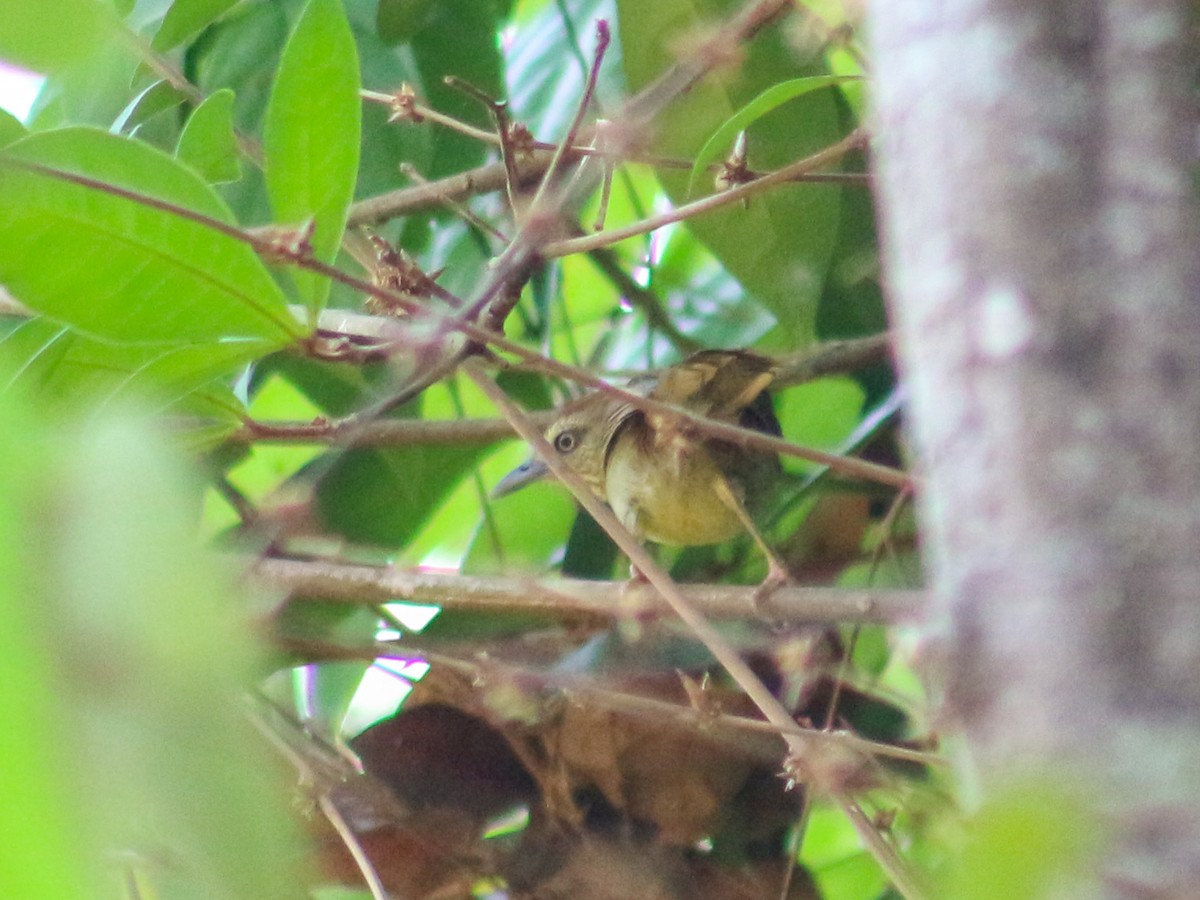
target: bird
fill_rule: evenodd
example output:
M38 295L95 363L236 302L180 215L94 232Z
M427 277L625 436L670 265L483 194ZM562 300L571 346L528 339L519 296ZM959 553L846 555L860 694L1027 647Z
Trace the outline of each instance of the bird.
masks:
M564 405L544 435L558 457L580 475L594 494L610 506L620 522L639 540L674 546L714 545L748 532L769 561L764 590L789 580L786 567L771 550L754 523L753 513L761 510L783 478L779 456L705 434L702 426L671 416L639 409L633 402L603 391L595 391ZM674 405L719 423L734 424L770 435L781 436L781 429L767 388L776 377L771 359L749 350L699 350L673 366L634 379L628 386L629 392ZM494 488L493 496L503 496L547 475L550 467L536 457L511 472Z

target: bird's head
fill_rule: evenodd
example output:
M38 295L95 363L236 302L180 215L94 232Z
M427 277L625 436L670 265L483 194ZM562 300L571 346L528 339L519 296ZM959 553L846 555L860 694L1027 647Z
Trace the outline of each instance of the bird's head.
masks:
M600 499L606 499L605 475L609 449L620 427L636 410L630 404L602 393L592 393L562 407L560 416L545 431L545 437L557 457L578 474ZM504 496L547 475L550 469L543 460L534 457L516 469L499 482L493 491L493 496Z

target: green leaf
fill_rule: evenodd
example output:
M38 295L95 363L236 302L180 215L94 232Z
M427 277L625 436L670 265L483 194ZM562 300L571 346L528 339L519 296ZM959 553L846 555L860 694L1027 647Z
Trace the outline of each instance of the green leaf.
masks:
M304 334L287 309L284 297L259 259L246 244L178 214L103 191L105 183L174 204L231 225L232 217L225 205L197 175L168 156L141 143L91 129L75 128L36 134L0 152L0 280L26 305L95 337L131 343L242 343L245 358L253 358ZM66 174L94 180L97 184L79 184L63 178Z
M24 137L28 134L27 130L17 118L5 110L0 109L0 147L6 146Z
M50 428L14 390L0 396L0 458L0 589L0 714L7 736L0 744L0 766L7 776L0 825L6 861L0 868L0 896L34 899L106 897L117 871L135 874L153 896L193 897L300 896L297 856L283 789L266 745L245 719L239 702L256 666L233 573L197 546L189 497L196 487L183 477L161 434L127 415L107 416L88 408L85 427Z
M376 15L377 30L380 39L389 45L393 45L409 41L428 21L433 13L437 0L380 0Z
M71 771L71 750L74 746L68 707L69 686L48 650L61 638L37 592L39 575L51 570L45 541L39 541L29 526L39 519L30 515L38 507L33 492L39 465L44 463L53 445L44 440L25 404L12 392L0 393L0 418L6 423L0 432L0 540L0 604L5 624L0 630L0 721L4 722L5 738L0 744L0 770L6 773L5 801L0 805L0 840L5 848L6 864L0 867L0 896L36 899L91 896L98 870L89 866L86 820L88 811L63 773Z
M9 0L3 4L2 17L5 25L0 30L0 58L38 72L49 72L59 70L86 56L98 45L116 40L123 27L113 14L112 9L93 0L41 0L35 3L22 0Z
M134 133L139 126L156 116L185 102L186 96L164 78L154 81L129 102L113 123L110 130L116 133Z
M420 75L420 89L428 103L438 111L486 129L494 127L480 104L462 91L446 85L445 78L451 75L465 80L490 95L500 97L504 93L501 64L496 38L497 26L495 4L476 0L439 0L430 12L422 27L412 35L410 47ZM433 154L429 164L422 174L430 179L454 173L483 162L487 152L484 144L444 128L433 130Z
M19 383L42 396L77 401L83 396L93 403L106 403L118 398L150 399L173 410L222 421L231 429L238 427L242 406L221 379L245 363L245 348L238 344L151 345L125 344L94 340L42 317L23 322L0 340L0 347L7 351L0 359L0 388Z
M244 716L238 701L260 663L243 624L245 607L231 570L197 545L190 496L200 494L156 432L127 415L90 418L87 428L61 437L71 449L45 500L70 512L55 520L44 537L59 557L52 568L58 575L44 595L69 672L104 671L104 678L74 678L65 696L78 723L70 730L87 784L76 803L87 810L100 841L115 848L171 847L171 865L145 865L156 896L298 896L297 873L285 873L294 852L283 791L279 788L265 744Z
M241 177L241 164L232 120L234 92L223 88L210 96L192 112L181 134L176 151L177 158L189 165L211 183L222 183L236 181Z
M861 386L849 376L829 376L788 388L775 399L777 414L785 435L791 440L804 446L830 450L837 448L853 431L861 419L864 395Z
M323 520L329 528L354 541L381 546L404 547L438 506L489 449L481 446L415 446L394 450L355 448L344 453L321 480L317 490L317 505Z
M852 80L857 80L860 76L810 76L790 80L768 88L726 120L708 140L698 153L689 176L688 195L692 194L697 180L703 173L708 165L730 152L738 135L760 118L787 101L819 89Z
M161 53L172 49L196 35L238 2L238 0L174 0L152 42L152 49Z
M354 40L339 0L311 0L284 49L267 112L264 141L266 183L277 222L298 226L311 220L315 225L311 241L315 258L328 263L334 260L344 230L348 207L353 197L358 164L361 127L358 57ZM298 270L291 273L305 303L314 312L322 306L329 291L328 279Z
M775 316L779 332L770 342L773 348L794 347L811 342L815 329L815 313L837 234L840 186L796 183L782 186L754 197L745 208L737 205L689 219L686 224L752 296ZM653 151L667 156L693 158L718 127L765 90L784 79L824 74L800 67L780 28L762 33L747 45L739 70L703 80L655 117ZM631 91L647 85L678 57L680 47L695 47L708 22L727 19L739 5L728 0L661 0L650 5L632 0L618 0L623 58ZM835 95L831 92L811 92L771 111L747 128L748 163L754 170L771 171L818 151L845 136ZM688 172L661 170L658 178L676 204L686 201Z

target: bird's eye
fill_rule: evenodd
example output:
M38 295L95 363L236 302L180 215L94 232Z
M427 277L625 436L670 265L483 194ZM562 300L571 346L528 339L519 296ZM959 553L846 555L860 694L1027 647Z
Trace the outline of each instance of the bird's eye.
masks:
M569 430L561 433L554 438L553 445L558 452L564 454L572 452L577 446L577 439L575 434Z

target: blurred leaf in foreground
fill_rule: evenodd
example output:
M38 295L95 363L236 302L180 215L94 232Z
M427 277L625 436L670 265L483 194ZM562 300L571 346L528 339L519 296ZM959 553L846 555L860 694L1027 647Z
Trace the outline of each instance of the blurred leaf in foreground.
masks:
M6 615L0 634L0 706L7 732L0 755L5 781L22 789L8 794L0 820L7 864L0 866L0 895L26 898L112 895L100 887L134 878L152 884L158 896L298 896L299 852L290 835L282 785L239 705L254 661L232 578L198 545L186 500L194 493L163 439L131 414L88 419L84 425L42 423L11 393L0 397L6 427L0 439L0 603Z

